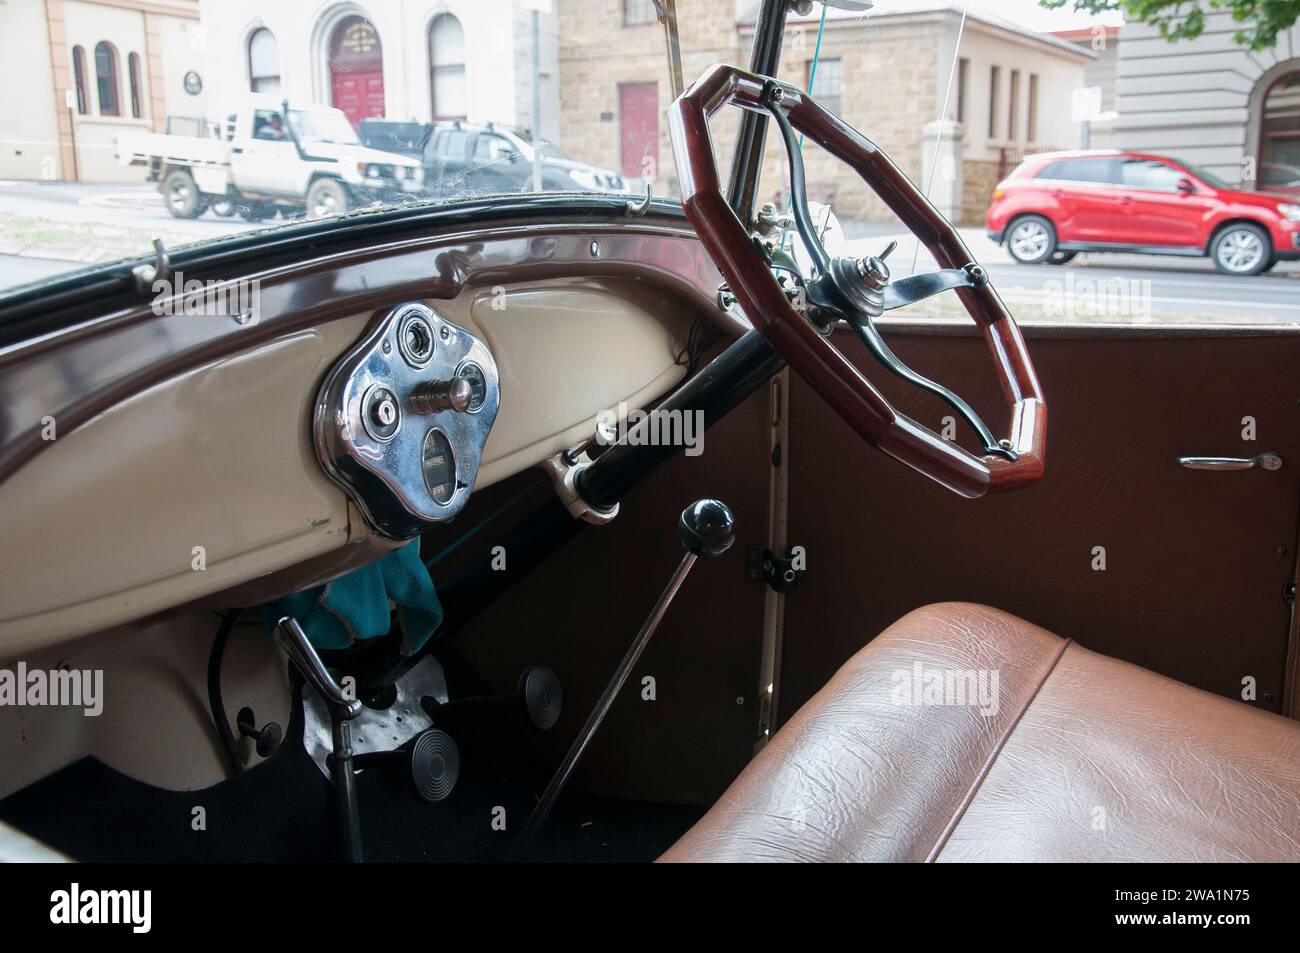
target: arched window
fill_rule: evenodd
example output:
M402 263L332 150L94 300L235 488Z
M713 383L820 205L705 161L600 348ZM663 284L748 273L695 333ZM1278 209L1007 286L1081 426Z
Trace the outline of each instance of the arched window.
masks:
M1279 77L1268 89L1263 100L1260 121L1261 138L1259 166L1257 173L1257 188L1300 192L1300 70Z
M467 114L465 72L464 32L459 20L451 14L443 13L434 17L429 26L429 43L432 116L435 121L443 120L464 119Z
M72 53L73 72L77 111L81 115L86 114L88 109L87 98L85 60L84 49L80 46L74 46Z
M272 32L265 28L258 28L249 36L248 44L249 82L250 90L255 93L278 93L280 89L280 73L278 45Z
M138 119L143 117L140 81L140 58L137 53L133 52L128 55L128 78L131 112L132 117Z
M111 44L102 41L95 46L95 63L99 108L99 114L106 116L120 116L118 89L117 66L117 52Z

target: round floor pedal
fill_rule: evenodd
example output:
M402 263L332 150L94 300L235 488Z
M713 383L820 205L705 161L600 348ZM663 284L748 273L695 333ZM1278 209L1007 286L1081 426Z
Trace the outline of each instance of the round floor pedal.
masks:
M533 666L524 671L520 681L520 692L524 706L530 719L538 729L547 730L555 725L562 713L563 693L559 677L550 669L540 666Z
M436 802L446 799L452 792L458 779L460 764L459 750L453 738L439 729L428 729L419 736L412 750L411 766L413 779L419 795L426 801Z

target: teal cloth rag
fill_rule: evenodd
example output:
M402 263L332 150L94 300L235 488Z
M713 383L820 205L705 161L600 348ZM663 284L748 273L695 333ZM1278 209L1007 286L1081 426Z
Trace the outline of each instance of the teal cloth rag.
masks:
M404 639L404 654L410 654L421 648L442 622L443 611L428 571L420 557L419 539L322 586L292 594L262 608L263 621L272 627L281 615L287 614L296 618L314 647L321 649L349 648L355 641L383 636L390 631L390 600L395 606Z

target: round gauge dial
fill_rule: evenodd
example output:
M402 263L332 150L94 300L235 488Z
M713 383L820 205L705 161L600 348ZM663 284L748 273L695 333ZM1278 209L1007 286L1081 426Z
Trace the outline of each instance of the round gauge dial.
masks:
M455 457L448 438L441 430L431 429L426 436L423 443L421 462L425 484L430 494L439 505L446 505L453 498L457 485L457 474Z
M463 363L457 370L457 375L467 381L470 385L471 395L467 411L471 413L477 412L483 406L487 396L487 381L483 370L478 364L471 361Z

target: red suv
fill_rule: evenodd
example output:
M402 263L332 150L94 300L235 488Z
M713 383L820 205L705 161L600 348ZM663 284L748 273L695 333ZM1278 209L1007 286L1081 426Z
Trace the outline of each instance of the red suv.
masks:
M1034 155L1023 162L1007 179L997 185L987 219L988 234L998 245L1005 241L1012 258L1023 263L1064 263L1081 251L1110 251L1211 257L1219 271L1235 275L1254 275L1266 270L1280 260L1300 259L1300 198L1283 193L1273 194L1235 189L1210 174L1170 158L1140 153L1091 151Z

